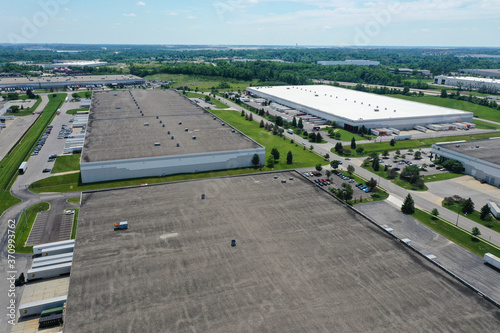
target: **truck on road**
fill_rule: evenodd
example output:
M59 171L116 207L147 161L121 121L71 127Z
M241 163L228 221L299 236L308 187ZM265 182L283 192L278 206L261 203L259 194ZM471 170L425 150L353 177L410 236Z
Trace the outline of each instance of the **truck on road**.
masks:
M19 167L19 174L24 174L26 172L28 165L28 164L25 160L24 163L23 161Z
M500 258L499 258L494 255L490 253L485 253L484 256L484 262L498 269L500 269Z

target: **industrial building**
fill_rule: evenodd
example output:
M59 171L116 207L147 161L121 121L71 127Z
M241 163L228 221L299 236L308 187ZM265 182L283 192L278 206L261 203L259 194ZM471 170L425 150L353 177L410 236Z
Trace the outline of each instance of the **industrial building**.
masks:
M52 63L47 63L35 64L35 66L40 66L44 68L45 69L64 68L69 67L97 67L107 65L107 62L96 60L92 61L84 60L68 60L60 61L56 60Z
M476 90L481 88L485 88L494 91L500 91L500 80L496 79L485 78L473 77L460 77L438 76L434 76L434 84L451 86L460 87L463 89L467 89Z
M459 69L459 72L469 74L478 75L488 77L500 77L500 69Z
M247 167L252 166L251 162L254 154L258 155L261 163L265 163L265 148L176 91L170 90L128 90L99 92L93 94L81 163L81 176L84 183L120 179L162 176L171 174L199 172Z
M0 116L2 116L7 112L11 105L9 101L0 101Z
M325 190L312 184L297 172L285 171L189 181L83 193L67 302L64 332L322 332L469 332L492 332L498 329L500 309L454 278L432 262L351 208L341 203ZM114 222L128 221L128 230L114 230Z
M134 75L91 75L87 76L51 76L29 77L14 77L0 78L0 89L5 90L12 89L16 90L25 88L26 89L44 89L57 88L88 87L86 86L98 87L108 85L141 85L146 83L146 80Z
M314 116L329 121L335 121L337 125L351 131L357 132L362 125L368 128L393 128L401 130L411 129L416 125L425 126L429 124L435 124L462 122L472 122L473 113L400 99L331 86L323 85L312 85L310 86L284 86L262 87L250 87L246 90L251 94Z
M464 173L486 182L495 186L500 186L500 138L493 138L489 139L472 141L463 141L448 143L440 143L432 145L431 153L444 158L451 159L461 162L464 168Z
M342 61L317 61L317 64L322 65L342 65L340 66L346 65L367 66L376 66L380 65L380 61L360 60L346 60Z

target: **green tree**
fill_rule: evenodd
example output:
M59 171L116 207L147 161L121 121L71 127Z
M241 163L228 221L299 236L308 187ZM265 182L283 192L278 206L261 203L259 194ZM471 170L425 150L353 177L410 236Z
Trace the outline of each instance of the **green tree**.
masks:
M278 161L280 157L280 154L277 148L272 148L271 153L271 154L274 158L275 161Z
M414 159L418 160L422 158L422 155L420 151L416 151L414 154Z
M292 164L293 162L293 155L291 151L290 150L287 154L287 164Z
M414 201L410 193L409 195L409 192L405 199L402 206L401 207L401 211L405 214L412 214L415 212Z
M364 152L364 148L362 147L358 147L357 146L356 151L358 154L363 154Z
M390 145L393 146L395 146L396 142L396 141L393 137L390 141Z
M206 95L205 97L205 101L208 102L210 102L210 96Z
M316 142L316 133L312 132L310 133L309 134L309 140L312 142Z
M246 114L242 108L241 115L241 117L245 117Z
M304 125L303 124L302 118L299 118L299 120L297 126L299 129L303 129Z
M297 127L297 121L295 117L293 117L292 121L292 125L293 127Z
M91 98L92 94L92 93L88 91L86 92L85 93L85 98L87 98L87 99Z
M376 188L377 184L377 179L376 181L373 177L368 181L366 182L366 186L370 188L372 190Z
M317 163L315 167L318 172L322 171L323 168L322 167L321 163Z
M447 91L446 89L442 89L441 92L440 97L442 98L446 98L448 96Z
M462 209L461 209L464 214L472 214L474 211L474 204L470 197L469 198L465 200L462 206Z
M275 161L273 155L269 155L269 157L267 159L267 165L269 168L273 168L275 164Z
M355 171L354 165L353 167L351 164L349 166L348 164L347 171L348 172L351 177L352 175Z
M335 139L337 140L341 140L341 133L340 132L336 132L335 135Z
M356 149L356 142L354 137L352 137L351 144L351 149Z
M344 187L344 200L347 201L352 199L353 197L353 190L351 185L343 182L342 187Z
M389 153L389 151L388 150L384 150L382 154L383 157L388 157Z
M330 166L335 170L339 167L340 163L340 161L336 160L334 160L330 162Z
M409 165L404 168L401 174L401 178L405 179L406 180L411 182L409 183L413 183L419 178L420 174L420 171L418 167L419 166L413 166Z
M485 220L486 216L490 213L490 209L488 205L489 204L485 204L485 205L481 207L480 214L480 218L481 220Z
M260 163L260 156L259 158L258 154L254 154L252 159L251 162L254 166L258 166Z
M380 167L379 161L378 157L374 159L373 162L372 167L374 171L379 171Z
M330 170L326 170L326 175L329 180L331 176L332 175L332 171Z
M72 97L75 99L79 98L79 94L78 93L74 93L73 92Z
M264 122L262 119L260 122L260 126L259 124L260 128L264 128L265 126Z
M324 160L329 160L330 156L327 152L324 157L326 159Z
M439 212L437 208L433 208L431 212L432 216L433 214L433 219L434 219L438 218L436 217L439 216Z
M316 134L316 138L315 142L317 143L321 143L323 140L323 138L319 132Z
M477 241L478 241L477 237L481 235L481 233L478 227L473 227L471 231L472 235L474 236L473 239Z

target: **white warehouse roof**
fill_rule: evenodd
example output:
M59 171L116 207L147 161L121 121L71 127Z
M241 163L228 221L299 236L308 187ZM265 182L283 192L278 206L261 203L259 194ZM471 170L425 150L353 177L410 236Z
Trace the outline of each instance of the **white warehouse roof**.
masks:
M307 85L305 86L289 86L255 87L247 88L248 91L262 97L263 94L271 96L326 113L335 116L340 117L354 121L363 120L375 120L405 118L416 118L438 116L445 116L470 115L472 118L472 113L443 107L426 104L359 91L324 85Z

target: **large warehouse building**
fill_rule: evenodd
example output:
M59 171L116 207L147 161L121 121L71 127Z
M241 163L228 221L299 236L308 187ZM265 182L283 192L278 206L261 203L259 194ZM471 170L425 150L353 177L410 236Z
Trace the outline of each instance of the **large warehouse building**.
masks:
M494 91L500 91L500 80L496 79L487 78L471 77L460 77L438 76L434 76L434 84L453 86L460 87L463 89L470 89L475 90L481 88L485 88Z
M146 80L134 75L91 75L87 76L52 76L30 77L12 77L0 78L0 89L22 89L20 88L33 89L68 88L77 86L81 87L92 86L119 85L141 85L146 83Z
M81 169L82 181L86 183L118 179L137 178L247 167L252 166L251 162L254 154L258 155L261 162L265 162L265 148L240 132L226 124L218 118L176 91L169 90L117 91L98 92L93 95L84 147L82 152Z
M312 85L310 86L285 86L263 87L250 87L246 90L254 95L318 117L330 121L334 121L340 126L348 130L357 132L363 124L366 128L382 128L411 129L416 125L424 126L430 124L435 124L461 122L472 122L473 113L462 111L379 95L325 85Z
M290 332L498 332L500 309L439 268L433 263L334 198L325 190L316 186L295 171L177 182L143 187L83 193L67 302L64 333L95 332ZM128 229L113 231L113 222L128 221Z
M500 186L500 138L495 138L491 139L448 143L433 144L431 152L441 157L455 160L461 162L464 168L464 173L468 174L478 179L483 180L488 183L496 186Z

